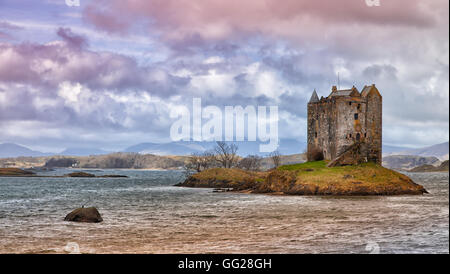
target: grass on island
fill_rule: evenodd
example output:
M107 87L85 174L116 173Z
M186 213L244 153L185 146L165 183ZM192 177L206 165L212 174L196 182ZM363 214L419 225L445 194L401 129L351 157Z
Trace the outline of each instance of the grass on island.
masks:
M315 161L281 166L275 169L264 172L254 172L237 169L233 169L215 168L206 170L193 175L181 185L187 186L204 187L229 187L238 189L251 189L255 192L273 192L289 194L310 195L375 195L418 194L422 193L423 187L414 183L410 178L405 175L383 167L374 163L366 163L358 165L349 166L327 167L327 161Z
M263 182L265 178L266 172L260 172L248 171L240 169L232 168L211 168L198 173L192 175L193 178L200 180L205 180L207 181L212 180L222 182L236 183L245 182Z
M340 183L348 181L357 181L377 184L382 183L397 182L403 180L409 180L409 177L400 173L371 162L357 165L353 165L332 167L327 167L327 161L316 161L314 162L308 162L282 166L278 168L279 170L296 171L300 182L313 182L317 184L321 184Z
M368 194L372 195L385 194L413 194L426 192L423 187L414 183L408 176L382 166L371 162L355 165L327 167L327 161L317 161L315 162L308 162L299 164L287 165L279 167L278 171L294 174L295 182L289 189L294 193L303 189L307 189L316 193L338 193L343 195L352 194ZM282 184L287 184L281 180ZM272 188L277 187L272 184Z

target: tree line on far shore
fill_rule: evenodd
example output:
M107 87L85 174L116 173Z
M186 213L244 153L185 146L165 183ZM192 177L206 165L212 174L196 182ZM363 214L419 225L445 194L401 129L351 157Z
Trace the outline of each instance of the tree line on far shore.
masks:
M113 153L105 155L81 156L58 156L46 157L44 167L49 168L60 168L64 167L83 168L108 168L153 169L175 169L180 168L184 169L186 173L190 174L212 168L237 168L249 171L257 171L280 166L282 161L282 155L277 151L272 152L266 157L262 157L258 155L249 155L243 158L237 154L238 150L238 146L234 143L230 143L219 141L212 149L199 153L194 153L188 156L162 156L149 154L129 153Z

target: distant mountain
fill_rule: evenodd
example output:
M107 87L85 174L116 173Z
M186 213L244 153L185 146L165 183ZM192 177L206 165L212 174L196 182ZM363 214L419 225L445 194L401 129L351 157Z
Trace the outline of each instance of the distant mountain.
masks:
M442 162L440 166L427 165L423 165L418 167L416 167L410 170L410 172L442 172L449 171L449 160L445 160L447 161Z
M389 153L385 153L384 149L382 154L387 155L408 155L425 156L423 157L432 156L436 157L441 161L450 159L449 158L449 142L445 142L445 143L438 144L422 148L418 148L416 149L412 148L408 149L403 148L402 150L392 151Z
M438 158L434 157L435 156L428 157L412 155L392 155L383 157L382 166L393 169L398 169L409 170L416 167L426 165L431 165L435 166L441 163Z
M8 158L24 156L38 157L43 156L49 156L53 154L51 153L44 153L39 151L35 151L23 146L12 143L2 143L4 144L0 144L0 158Z
M388 145L382 145L382 150L383 156L394 155L392 154L397 154L400 152L413 149L415 148L407 147L392 146Z
M189 155L189 154L202 152L208 149L209 145L205 142L206 143L200 142L172 142L170 143L142 143L135 145L129 147L124 150L124 152L133 152L143 154L166 155Z
M131 146L125 149L124 152L133 152L143 154L168 155L189 155L193 153L200 153L211 149L215 146L216 142L208 142L186 141L177 141L179 142L161 143L143 143ZM302 153L306 146L305 142L300 142L296 140L288 139L282 139L278 150L281 154L286 155ZM246 156L252 154L263 156L267 155L269 153L259 153L259 146L263 142L256 141L254 142L244 141L242 142L234 142L238 147L238 154L241 156Z
M106 151L101 149L94 148L78 147L72 147L66 149L60 153L59 152L60 155L73 156L81 156L100 155L112 153L110 151Z
M449 158L449 142L445 142L445 143L438 144L431 146L423 148L409 150L405 151L405 154L417 155L422 156L433 156L438 158L441 160L448 160Z

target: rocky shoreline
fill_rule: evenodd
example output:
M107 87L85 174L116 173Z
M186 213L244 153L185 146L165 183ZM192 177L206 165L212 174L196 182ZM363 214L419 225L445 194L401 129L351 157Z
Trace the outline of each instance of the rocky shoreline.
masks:
M124 175L108 174L110 175L102 175L98 176L94 174L83 172L74 172L60 176L52 176L38 175L34 172L17 168L0 168L0 176L3 177L22 177L45 178L62 178L66 177L83 178L128 178L128 176Z
M265 172L254 172L235 169L223 169L219 168L206 170L191 176L175 186L226 189L236 192L288 195L325 195L348 196L385 195L420 195L427 192L424 187L412 181L408 176L374 164L363 164L355 166L327 167L324 161L315 163L307 163L287 166L283 166L278 169Z

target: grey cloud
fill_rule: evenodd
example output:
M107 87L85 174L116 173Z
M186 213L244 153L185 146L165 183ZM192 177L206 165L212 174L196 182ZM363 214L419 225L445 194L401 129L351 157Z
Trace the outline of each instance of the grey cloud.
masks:
M57 32L57 35L63 39L69 46L72 46L78 49L80 49L85 46L86 46L87 42L85 38L81 36L75 34L68 28L59 28Z

